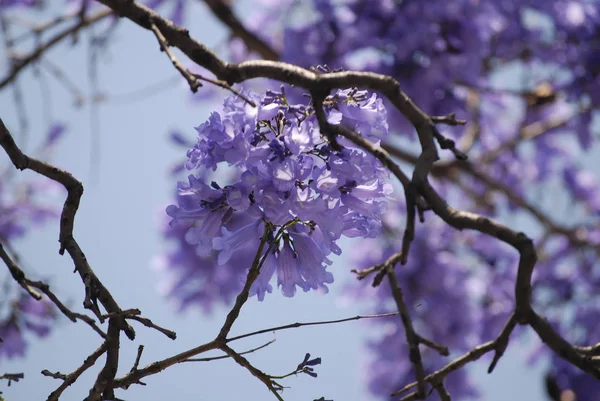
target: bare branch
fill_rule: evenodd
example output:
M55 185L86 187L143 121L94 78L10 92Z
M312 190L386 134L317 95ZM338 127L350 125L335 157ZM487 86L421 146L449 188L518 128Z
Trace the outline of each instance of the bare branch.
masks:
M60 380L66 380L68 376L59 372L50 372L49 370L45 369L40 373L43 375L49 377Z
M266 385L269 390L276 396L278 400L283 401L283 399L278 392L284 388L276 382L271 379L270 377L260 370L256 368L245 358L226 345L223 345L219 348L229 355L233 359L241 366L245 368L254 376Z
M109 319L109 325L105 342L106 346L106 361L104 366L98 375L95 383L89 392L89 394L84 401L98 401L108 399L114 399L113 381L117 373L119 360L120 334L121 329L117 317Z
M167 42L165 38L159 29L156 25L152 24L151 27L152 32L154 33L158 41L162 51L166 53L169 59L173 65L180 73L184 77L188 83L192 92L196 93L198 89L202 84L193 74L180 63L171 51Z
M93 319L88 316L78 313L72 311L64 305L50 289L48 285L40 281L33 281L27 278L24 273L5 251L1 243L0 244L0 258L4 261L15 280L35 299L39 301L43 297L34 289L38 289L48 297L68 319L75 323L78 319L83 321L87 324L102 337L105 338L106 334L98 327Z
M373 319L394 316L396 316L400 313L395 312L393 313L389 313L373 315L359 315L351 317L334 320L310 322L298 322L285 325L268 328L237 336L233 337L227 339L226 342L230 342L249 337L261 334L279 331L289 329L307 326L313 326L333 324L364 319Z
M439 370L425 377L424 381L434 386L441 384L446 377L451 373L461 368L469 363L477 360L490 351L494 351L503 353L506 348L510 335L515 327L515 317L513 314L507 322L497 339L475 347L462 356L455 359ZM405 386L401 389L390 395L396 396L418 385L416 381Z
M172 340L176 339L177 335L175 332L159 326L153 323L150 319L139 316L129 316L126 318L130 319L135 320L141 323L145 326L151 328L152 328L162 333L166 336Z
M193 76L200 80L202 80L227 90L238 96L242 99L247 103L253 107L256 107L256 104L241 92L235 89L229 84L226 82L221 80L208 78L196 73L192 73Z
M85 371L95 364L96 360L107 350L107 345L105 341L101 346L89 356L85 360L81 366L73 372L64 378L64 382L60 385L58 389L51 393L47 400L48 401L58 401L60 397L64 390L74 383L79 377ZM49 373L46 369L41 373L49 376L54 377L54 374L46 374L43 372Z
M80 199L83 193L83 185L69 173L42 161L27 156L21 152L1 118L0 120L0 144L4 149L17 169L21 170L29 169L63 185L68 194L61 213L59 238L60 246L59 252L62 256L66 250L74 262L75 268L85 285L85 298L83 304L85 308L93 311L99 319L103 322L97 303L98 299L108 312L120 312L120 308L110 293L98 278L88 263L84 253L79 246L73 235L74 219L79 206ZM118 323L130 339L135 338L135 331L122 317Z
M99 11L91 17L78 21L76 24L60 32L44 43L41 44L32 52L15 60L8 74L0 80L0 89L12 82L23 69L43 55L48 50L82 28L95 23L103 19L112 14L112 10L108 9Z
M7 373L0 375L0 380L8 380L9 387L12 381L17 382L22 379L24 379L24 373Z
M228 355L222 355L222 356L202 358L191 358L184 361L185 362L205 362L210 361L230 358L230 356ZM276 341L275 337L274 339L271 340L259 346L240 353L238 354L240 355L244 355L252 353L261 349L265 348Z
M408 309L404 301L403 293L398 283L394 269L392 267L387 269L387 275L391 291L402 320L405 332L407 342L409 349L409 358L414 368L417 381L417 394L418 398L423 399L425 398L425 373L419 348L419 337L416 333L413 326Z
M126 388L133 384L137 383L144 377L158 373L169 367L182 362L190 358L205 352L219 348L220 344L219 342L214 340L208 343L203 344L160 361L155 362L141 369L136 369L130 372L126 375L113 381L113 388Z
M144 348L144 346L139 344L137 353L136 358L130 372L132 372L138 369L139 364Z

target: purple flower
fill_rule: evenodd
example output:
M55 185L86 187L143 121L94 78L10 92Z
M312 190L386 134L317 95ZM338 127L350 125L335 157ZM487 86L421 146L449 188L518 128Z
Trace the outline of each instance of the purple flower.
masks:
M27 332L40 337L44 337L48 335L52 323L56 316L53 304L45 297L38 301L32 298L27 294L22 294L19 299L12 303L5 319L0 318L0 337L3 341L0 344L0 361L4 355L8 360L17 357L24 357L27 343L25 336Z
M260 226L261 220L256 220L234 232L229 232L224 226L222 229L222 237L213 237L213 249L219 251L218 264L221 265L225 264L237 250L243 247L249 243L254 243L258 247L259 243L258 238L262 230Z
M219 303L226 305L232 302L235 296L242 288L246 272L256 251L247 247L239 251L234 255L224 265L217 265L217 253L213 250L207 255L198 254L197 245L190 244L186 239L192 221L179 221L171 224L164 224L163 235L173 242L174 248L156 259L155 266L161 274L161 291L176 303L177 309L182 310L195 306L200 306L206 313L211 312L215 305ZM235 215L226 223L230 230L235 230L249 222L240 215Z
M3 341L0 344L0 357L4 356L9 359L17 357L23 357L25 353L26 343L19 328L13 320L1 323L0 326L0 337Z
M177 204L166 208L173 224L185 222L187 229L182 240L196 248L198 257L217 256L217 265L224 266L233 258L243 254L248 258L244 268L249 268L254 256L248 249L257 250L266 224L273 225L272 235L284 226L281 236L263 239L272 250L252 291L261 299L272 289L268 281L275 273L284 296L294 296L297 286L303 290L327 290L326 284L333 283L333 275L326 271L329 253L341 253L336 242L342 235L372 237L381 229L381 218L391 192L391 185L385 181L390 175L375 158L348 142L342 151L334 152L320 133L310 104L290 104L283 88L281 92L269 91L261 98L252 93L246 94L260 105L257 109L250 108L240 97L230 97L225 101L222 114L212 113L208 121L197 127L198 141L188 152L186 168L192 172L187 183L178 183ZM338 92L325 100L326 112L332 124L344 124L367 137L378 140L387 134L386 111L378 98L363 91L348 90ZM221 185L214 181L208 184L207 171L228 172L228 185ZM237 218L247 222L232 231L228 222Z
M277 274L278 281L277 279L278 286L282 287L283 296L290 297L294 296L296 291L295 287L298 286L306 291L309 289L300 272L300 264L297 256L291 248L289 239L285 239L282 247L277 259L278 263Z
M587 171L568 166L563 171L563 178L566 185L573 197L583 202L586 207L591 213L600 214L600 184L596 176Z

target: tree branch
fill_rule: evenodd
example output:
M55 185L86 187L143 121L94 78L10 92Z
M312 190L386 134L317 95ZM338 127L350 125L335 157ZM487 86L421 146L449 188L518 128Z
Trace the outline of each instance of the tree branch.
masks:
M88 263L84 253L79 246L73 235L74 219L79 206L80 199L83 193L83 185L69 173L49 164L22 154L4 123L0 118L0 144L4 149L17 169L22 170L29 169L63 185L67 191L67 195L61 215L59 239L60 247L59 252L62 256L66 250L75 264L75 269L79 274L85 286L85 298L83 303L84 307L95 313L99 320L103 322L97 303L98 299L108 312L118 312L122 310L111 295L98 278ZM120 327L127 335L131 339L135 338L135 330L121 317L119 323Z
M108 9L109 10L101 10L89 18L83 19L78 19L78 22L74 25L56 34L52 38L36 47L34 51L24 56L20 57L14 61L8 74L0 80L0 89L13 81L22 70L43 55L48 50L82 28L93 24L103 19L112 14L112 10Z

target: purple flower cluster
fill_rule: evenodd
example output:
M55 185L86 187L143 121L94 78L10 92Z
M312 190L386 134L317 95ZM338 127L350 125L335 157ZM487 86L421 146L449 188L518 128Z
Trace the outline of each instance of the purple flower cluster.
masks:
M247 24L279 51L282 60L307 67L323 64L350 69L374 71L395 77L418 105L433 115L467 112L469 100L460 93L462 88L487 88L491 86L497 73L512 63L520 64L524 69L536 72L525 77L523 91L531 91L541 83L547 84L554 93L563 93L568 101L574 104L599 104L600 90L598 51L599 3L562 0L514 0L498 2L493 0L462 0L449 2L438 0L432 2L376 0L313 0L306 2L287 2L285 7L273 7L271 0L261 0L261 11L249 16ZM589 110L576 118L582 129L577 134L589 145L591 114ZM236 59L244 58L248 55L235 43L230 47ZM403 121L394 119L391 126L405 130L410 128ZM498 86L501 91L516 89L510 84ZM544 24L544 19L550 20L551 24Z
M4 312L0 317L0 355L0 361L4 357L9 359L24 356L27 343L23 333L30 332L39 337L45 337L50 332L51 324L55 317L54 305L45 297L38 301L32 298L27 294L22 294L18 299L8 306L4 304L9 301L4 298L0 300L0 312Z
M416 330L419 335L448 347L454 353L464 352L478 344L482 337L489 336L480 320L487 317L482 307L487 296L487 306L499 300L496 294L486 294L486 275L481 272L474 272L469 259L463 256L464 250L455 240L452 229L439 220L432 219L416 231L407 264L396 268L397 277ZM371 321L383 334L381 338L369 341L368 350L369 365L365 372L370 391L383 398L416 379L409 356L409 352L402 320L395 316ZM365 269L382 262L401 249L401 237L363 240L353 248L350 258L352 268ZM397 308L392 298L390 288L386 281L376 288L371 287L372 277L346 287L345 296L351 300L374 301L374 313L396 312ZM465 371L461 370L449 376L445 383L452 396L459 398L476 396L478 392ZM451 361L451 357L444 357L432 349L422 346L422 361L428 375ZM386 225L393 227L401 223L402 208L389 212L385 220ZM508 317L510 310L496 312L495 317Z
M284 295L293 296L298 288L304 290L325 290L334 278L327 268L330 254L338 255L342 252L336 242L342 236L372 238L380 232L382 214L386 209L392 186L385 181L390 175L375 158L346 141L342 151L334 151L320 131L311 104L289 104L283 89L279 92L268 91L262 98L252 92L247 95L260 106L253 108L239 97L230 97L224 102L223 113L212 113L206 122L197 127L198 141L187 154L186 168L192 172L187 181L178 183L177 204L167 207L167 214L172 217L168 236L181 238L179 250L186 248L187 258L181 252L170 255L169 265L185 265L199 271L191 276L201 276L215 286L215 278L238 274L239 280L230 280L215 289L227 299L239 286L257 251L261 239L267 242L271 250L266 258L260 274L250 291L262 300L267 292L272 292L271 278L275 275ZM329 124L343 124L375 142L387 135L386 111L380 99L363 91L341 90L323 101ZM206 179L207 171L228 172L225 185ZM262 238L266 226L283 230L279 237ZM190 276L180 276L180 286Z
M249 16L246 25L272 45L284 61L307 67L326 64L330 67L373 71L393 76L422 109L435 116L453 112L472 123L464 129L444 128L442 134L462 141L479 176L447 172L452 181L433 182L454 206L504 220L510 213L519 225L525 216L521 211L534 209L535 222L522 229L529 233L544 232L536 239L541 257L534 275L534 304L569 340L590 345L600 341L593 336L596 321L600 321L600 310L591 301L598 282L596 248L600 248L600 187L597 177L583 169L573 148L584 152L593 145L592 118L600 103L598 2L563 0L456 1L314 0L306 2L259 0L258 14ZM412 302L450 306L443 318L427 316L427 307L417 310L417 321L424 333L458 351L467 350L467 345L495 338L513 308L517 253L496 240L478 235L461 235L430 222L418 226L408 268L397 269ZM392 331L371 345L378 355L372 366L371 389L380 395L412 380L400 321L392 319L386 324ZM224 146L198 143L196 151L210 170L223 160L237 167L240 156L246 163L247 146L231 135ZM364 268L380 262L400 248L396 240L366 240L358 248L371 250L369 255L357 255L356 268ZM292 184L292 176L302 176L296 167L275 158L282 168L269 170L269 185L284 193ZM577 388L580 379L573 369L556 361L554 374L563 388ZM352 128L378 139L382 119L369 119L361 114ZM218 248L235 232L224 224L222 239L200 245L212 253L207 258L226 258ZM468 283L468 290L462 294L461 282L452 286L429 279L432 274L459 278ZM456 396L473 394L461 372L449 377L456 382ZM411 133L413 129L395 113L389 121L391 131ZM282 211L278 225L298 212L292 208L259 207L262 214ZM250 57L239 40L233 40L229 49L238 62ZM443 359L432 354L426 357L427 369L438 368ZM380 305L390 305L390 293L380 289L376 296ZM582 226L568 235L552 226L572 227L575 223ZM286 155L277 144L269 149L274 158ZM570 203L567 213L555 212L562 200ZM228 287L233 295L244 276L240 271L240 279ZM361 225L355 236L372 238ZM262 233L260 224L250 233L255 240ZM365 290L350 291L356 297L367 297ZM581 400L591 393L586 385L587 393L575 390ZM424 265L444 265L433 273ZM245 169L231 182L243 182ZM278 271L269 260L263 270ZM465 321L466 309L477 323ZM284 239L279 256L286 260ZM449 321L457 322L451 329L441 323ZM445 263L435 260L438 253L447 259ZM572 311L566 321L560 310ZM397 227L401 218L397 218L389 227ZM233 185L243 194L244 186ZM351 122L347 112L342 121ZM392 306L377 311L393 311ZM398 373L399 365L406 376Z

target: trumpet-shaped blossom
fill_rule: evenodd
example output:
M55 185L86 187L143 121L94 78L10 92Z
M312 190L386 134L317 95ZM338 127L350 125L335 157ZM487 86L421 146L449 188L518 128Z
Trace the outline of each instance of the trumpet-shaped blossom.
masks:
M244 254L245 262L240 274L250 267L254 256L248 249L256 252L262 240L269 249L261 273L251 291L261 299L271 290L270 279L275 274L284 296L294 296L297 287L303 290L326 290L334 277L326 269L331 262L328 257L331 253L340 254L336 241L343 235L351 237L375 237L381 228L381 215L385 211L392 187L386 181L389 174L374 157L348 143L341 151L333 150L319 128L312 104L290 104L282 87L281 92L268 91L261 97L250 92L246 95L259 105L255 109L239 97L230 97L225 101L222 113L212 113L207 121L196 128L199 140L187 153L186 168L191 172L187 183L178 183L177 203L166 208L173 225L186 227L181 234L186 244L195 250L196 258L203 258L208 270L228 269L230 260ZM324 106L329 123L343 125L374 141L379 141L387 135L386 111L380 99L363 91L342 90L325 99ZM207 181L205 171L230 172L227 182ZM245 225L230 226L232 220L245 220Z

